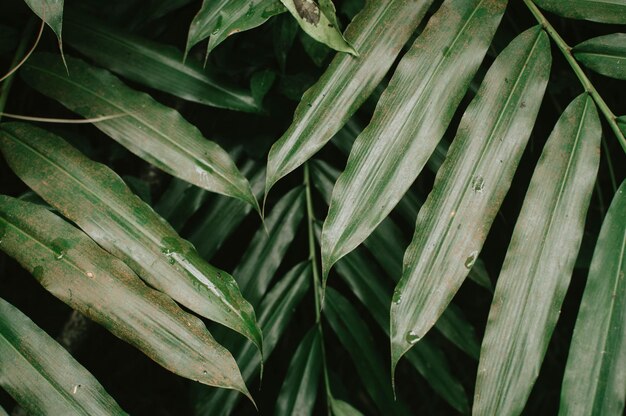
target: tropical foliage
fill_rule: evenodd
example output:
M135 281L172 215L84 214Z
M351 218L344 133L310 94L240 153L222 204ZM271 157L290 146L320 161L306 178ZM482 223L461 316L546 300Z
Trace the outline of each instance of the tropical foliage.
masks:
M157 0L141 1L3 0L0 7L0 133L0 414L121 414L204 415L274 413L278 415L441 414L508 415L531 414L622 415L626 394L626 118L625 84L626 71L626 1L564 0L367 0Z

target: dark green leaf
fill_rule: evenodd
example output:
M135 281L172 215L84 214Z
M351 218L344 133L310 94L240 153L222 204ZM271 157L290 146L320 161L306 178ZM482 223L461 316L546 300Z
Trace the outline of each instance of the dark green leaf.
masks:
M489 46L505 9L506 1L447 0L430 20L427 26L401 61L379 102L369 125L356 140L344 171L335 185L328 215L324 224L321 245L323 275L324 279L334 263L361 243L397 204L423 168L445 131L458 105L465 93Z
M24 0L34 13L42 19L53 30L57 37L60 45L62 40L63 10L64 6L64 0Z
M533 0L538 6L556 14L564 17L576 19L581 19L604 23L626 24L626 0Z
M623 415L626 392L626 282L624 278L626 270L626 182L624 182L616 194L605 218L594 253L568 356L561 395L560 415L576 414L595 415Z
M519 35L498 57L487 73L479 90L463 116L457 134L437 175L433 189L418 215L413 239L404 256L402 278L395 289L391 311L392 365L396 364L400 357L427 333L444 311L473 266L510 185L531 133L549 77L551 61L549 40L545 32L537 26Z
M626 80L626 34L622 33L617 33L609 35L593 38L579 44L574 47L572 51L576 59L592 70L603 75L623 80Z
M168 221L176 231L180 232L186 221L199 209L209 196L207 191L177 178L172 178L171 182L157 203L154 208L157 213Z
M242 296L235 281L229 274L214 267L202 260L191 244L180 237L173 228L148 205L135 196L119 177L106 166L91 161L59 137L28 124L18 123L5 123L0 126L0 147L9 165L28 185L65 216L73 221L105 249L124 261L151 286L166 293L174 299L199 314L236 330L255 342L260 349L262 344L261 336L252 307Z
M290 416L294 415L307 416L312 414L315 404L321 370L322 361L320 333L317 325L308 331L307 335L303 338L290 362L289 369L282 385L281 390L277 399L275 414Z
M31 414L68 415L122 415L126 414L108 394L100 383L60 345L19 310L4 300L0 298L0 375L0 386L7 390L20 405ZM0 407L0 416L4 411Z
M36 278L45 289L70 306L103 326L115 335L129 343L169 370L184 377L209 385L238 390L249 395L236 363L229 351L217 343L209 333L201 320L181 309L167 296L145 285L124 263L107 253L83 233L44 208L4 196L0 196L0 229L2 236L0 248L15 259Z
M473 413L477 415L517 415L521 413L538 373L553 330L556 324L564 297L568 287L582 237L586 214L598 170L601 133L600 121L592 98L586 93L574 100L562 114L545 146L532 178L498 279L482 346L476 385Z
M248 183L225 151L215 143L205 139L198 129L183 119L178 112L160 104L147 95L131 89L107 71L90 66L78 59L68 58L69 77L57 55L46 53L33 54L23 67L21 74L28 84L45 94L60 101L65 106L87 118L121 114L123 116L99 122L94 125L138 156L167 172L207 190L238 198L254 206L259 207Z
M326 144L341 127L363 103L383 78L402 48L422 19L433 0L420 0L416 2L408 2L401 0L392 1L369 1L364 9L355 18L346 30L346 39L359 50L359 58L344 54L338 54L318 81L306 92L295 112L293 121L288 130L272 147L268 156L268 162L266 184L266 195L278 180L301 165Z
M298 31L298 23L288 14L277 16L274 20L273 33L272 31L273 39L274 53L278 62L281 72L284 73L288 54L292 47L296 35Z

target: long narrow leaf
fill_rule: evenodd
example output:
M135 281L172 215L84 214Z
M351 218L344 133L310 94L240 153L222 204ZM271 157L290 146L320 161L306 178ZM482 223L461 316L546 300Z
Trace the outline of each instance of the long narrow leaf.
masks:
M229 351L216 342L199 319L181 309L169 297L147 286L123 263L106 252L79 230L42 207L0 195L0 229L3 235L0 248L14 258L38 280L42 286L56 297L143 352L162 366L179 375L208 385L237 390L249 395L236 363Z
M37 16L44 20L49 27L53 30L58 39L60 46L62 41L63 14L64 4L64 0L24 0L25 2Z
M575 46L572 51L577 60L581 62L587 67L598 73L617 79L626 80L626 34L622 33L616 33L610 35L602 36L590 39Z
M324 146L362 104L384 77L403 46L421 21L433 0L419 0L415 3L402 0L368 1L363 9L346 29L346 37L352 45L359 50L359 58L344 54L338 54L318 81L304 95L294 114L294 119L288 130L272 147L268 156L268 162L266 184L266 194L277 181L298 167Z
M594 253L569 352L563 383L561 395L560 415L623 415L626 392L626 283L624 278L626 271L626 182L624 182L616 194L605 218Z
M259 112L260 108L253 98L250 92L231 85L217 78L193 62L183 63L183 53L173 47L153 42L104 24L86 14L71 13L65 23L65 40L72 46L102 66L128 79L187 100L215 107L250 112Z
M124 261L150 285L166 293L175 300L201 315L234 329L252 340L261 348L262 338L252 307L242 296L234 279L228 274L206 263L198 254L190 243L184 240L148 205L135 196L116 173L103 165L91 161L61 138L46 131L24 123L9 123L0 125L0 147L9 165L15 173L43 198L80 227L105 249Z
M258 203L252 194L249 183L237 169L227 153L215 143L205 139L196 127L187 122L174 110L160 104L146 94L133 90L107 71L93 67L76 58L67 58L69 77L56 54L40 53L32 55L21 71L22 77L34 88L60 102L71 110L87 118L110 115L122 116L96 123L97 127L132 152L161 169L207 190L238 198L258 208Z
M591 97L585 93L574 100L563 113L548 140L532 178L498 279L483 341L476 384L473 415L517 415L521 413L538 373L561 307L572 273L582 237L586 214L598 169L601 129L597 111Z
M361 243L395 206L418 175L438 143L481 62L504 12L506 1L466 0L447 0L430 20L426 28L403 58L380 100L370 123L357 139L353 147L345 169L335 185L328 215L324 224L321 247L324 279L334 263Z
M402 278L395 289L391 310L392 366L396 364L402 355L429 331L446 308L468 274L480 252L492 223L507 192L532 130L548 80L551 62L549 41L545 32L537 26L519 35L498 57L486 75L481 87L463 116L457 134L437 175L433 189L418 215L413 240L405 252Z
M576 19L581 19L604 23L626 24L626 0L532 0L539 6L549 11L564 17Z
M108 394L100 383L60 345L19 310L4 300L0 298L0 375L0 386L7 390L20 405L31 414L82 415L122 415L126 414Z

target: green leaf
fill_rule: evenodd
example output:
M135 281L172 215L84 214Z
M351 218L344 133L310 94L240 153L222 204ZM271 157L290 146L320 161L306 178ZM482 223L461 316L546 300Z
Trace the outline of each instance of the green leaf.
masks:
M295 415L306 416L312 414L315 405L321 370L322 361L320 333L317 325L310 329L299 345L295 353L290 362L289 368L276 401L276 405L275 414L288 416Z
M346 30L346 39L359 50L359 58L344 54L337 54L321 77L305 94L295 111L293 122L285 133L272 147L268 156L266 187L266 195L278 180L297 168L319 150L332 138L363 103L383 78L402 48L418 25L433 0L420 0L416 2L394 1L368 1L364 9L355 18Z
M274 20L274 25L272 29L272 35L274 54L278 62L281 73L285 73L287 57L293 45L297 33L299 29L297 22L290 15L287 14L276 17Z
M258 308L259 312L259 322L264 335L264 350L266 358L270 356L294 315L293 311L300 302L310 286L311 274L310 262L306 261L296 265L279 281L265 297ZM224 390L207 389L200 385L201 390L197 391L194 400L194 415L201 415L230 414L240 398L237 394ZM237 346L233 348L234 354L241 369L244 379L250 382L258 371L260 362L259 355L255 354L254 345L250 341L243 344L237 340Z
M285 255L293 242L305 211L305 195L303 187L297 187L289 192L279 200L270 214L265 220L265 227L260 227L254 236L239 263L233 272L244 296L252 303L256 304L266 292L272 278L285 257Z
M186 55L193 46L205 39L209 38L207 50L207 55L230 35L260 26L272 16L285 12L285 9L278 0L204 0L201 8L191 22L186 44Z
M125 262L149 285L168 294L175 300L197 313L235 330L252 340L261 350L262 336L256 322L253 308L242 296L234 279L228 274L206 263L198 254L190 243L180 237L173 228L148 205L135 196L120 178L106 166L91 161L58 136L25 123L5 123L0 125L0 147L10 167L21 179L65 216L73 221L105 249Z
M70 306L101 325L118 337L129 343L167 369L179 375L208 385L238 390L250 397L236 363L229 351L217 343L209 333L201 320L183 310L167 296L145 285L124 263L107 253L82 232L42 207L0 195L0 229L2 236L0 248L26 268L45 289Z
M626 0L534 0L532 1L542 8L563 17L586 20L604 23L622 24L626 24Z
M391 310L392 369L401 356L427 333L447 307L473 266L510 185L531 133L549 78L551 61L549 38L540 27L536 26L519 35L499 56L487 73L479 90L463 116L457 134L437 175L433 189L417 217L413 239L404 256L402 278L395 289Z
M574 100L562 114L545 146L532 178L514 230L496 287L483 340L476 385L473 415L517 415L521 413L538 373L553 330L558 319L563 299L567 290L583 234L584 223L598 168L600 156L601 124L593 101L589 95L583 94Z
M260 107L249 92L228 84L193 62L182 63L184 54L174 47L153 42L104 24L86 14L68 13L65 25L65 40L73 47L100 65L128 79L157 90L165 92L186 100L216 107L248 112L260 112Z
M619 127L625 136L626 136L626 116L621 116L617 118L617 122Z
M58 38L59 46L61 46L62 38L63 12L64 0L24 0L28 7L50 27Z
M374 347L374 340L371 333L357 311L345 298L332 288L327 288L327 296L323 311L324 315L343 346L349 352L361 381L377 407L382 414L406 414L408 411L401 402L395 402L391 386L388 382L389 376Z
M314 39L340 52L346 52L358 57L357 52L341 33L335 14L335 8L331 0L280 0L281 2L297 21L301 28L310 36Z
M563 381L559 414L618 415L623 413L626 393L626 381L624 374L626 367L626 288L624 277L626 270L626 182L623 183L615 195L602 226L593 257L571 344Z
M70 415L122 415L126 414L108 394L100 383L60 345L25 315L12 305L0 298L0 376L0 385L26 410L31 414Z
M356 139L345 169L335 185L328 215L324 224L321 244L323 277L326 278L330 269L335 262L360 244L397 204L418 175L437 145L481 62L504 12L507 1L447 0L430 20L427 26L400 62L396 71L378 104L369 126ZM445 24L446 30L440 30Z
M603 75L617 79L626 80L626 34L622 33L616 33L614 34L592 38L575 46L572 51L576 59L582 63L588 68Z
M333 416L363 416L363 414L351 405L344 401L337 399L331 397L331 409Z
M71 110L86 118L121 114L121 117L98 122L95 126L138 156L167 172L207 190L238 198L258 208L258 203L252 194L249 183L237 169L227 153L215 143L205 139L196 127L187 122L174 110L158 103L148 95L131 89L107 71L93 67L80 60L68 57L67 62L70 76L68 76L57 55L46 53L32 54L20 72L28 84L44 94L56 99Z
M190 217L199 210L210 194L205 190L177 178L172 178L168 186L154 208L157 213L168 221L178 233Z

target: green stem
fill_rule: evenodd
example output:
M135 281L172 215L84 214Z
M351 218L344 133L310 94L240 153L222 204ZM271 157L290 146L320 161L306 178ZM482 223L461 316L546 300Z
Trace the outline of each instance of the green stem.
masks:
M314 295L316 319L316 323L319 332L321 343L322 365L323 369L324 383L327 401L327 414L330 415L331 402L332 396L329 379L327 365L322 325L321 320L321 284L317 262L314 228L315 217L313 207L311 187L309 167L308 163L304 163L304 180L306 199L307 219L307 223L309 250L309 259L311 263L314 289Z
M616 117L609 108L597 91L576 60L571 52L572 48L566 43L533 2L532 0L523 0L526 5L537 21L546 31L561 52L581 83L586 92L589 93L606 119L625 152L626 152L626 140L617 123Z
M33 16L27 23L22 34L21 38L12 61L9 68L14 68L20 61L23 57L28 47L31 36L34 30L36 20ZM2 82L0 94L0 113L4 112L6 104L15 74L12 74ZM0 120L2 117L0 114Z

